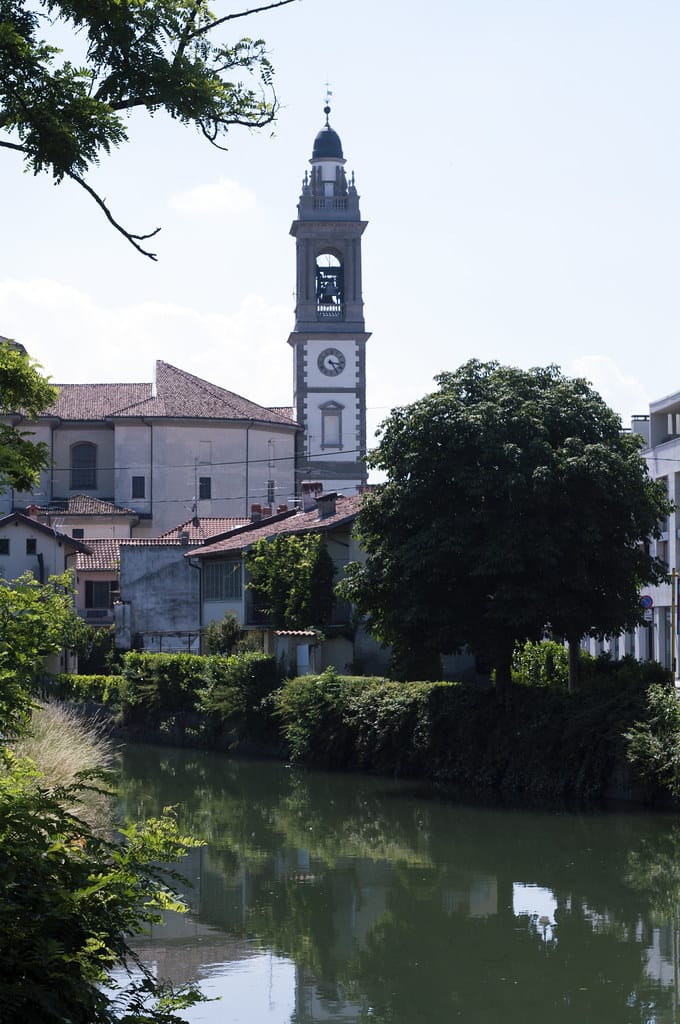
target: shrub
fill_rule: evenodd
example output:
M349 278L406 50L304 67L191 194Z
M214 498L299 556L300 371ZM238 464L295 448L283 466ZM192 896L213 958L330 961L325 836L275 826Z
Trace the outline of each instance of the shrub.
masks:
M263 708L263 702L279 684L279 677L275 658L262 652L249 651L227 657L211 656L205 659L204 685L197 690L197 709L210 717L214 729L229 724L238 738L264 739L267 735L266 723L267 715Z
M58 674L50 679L44 687L45 694L50 698L80 702L92 702L106 704L119 709L126 700L127 682L123 676L105 675L86 675Z
M642 778L665 789L675 797L680 796L680 703L673 687L655 684L648 689L645 719L637 721L625 734L628 757Z
M340 677L331 666L321 674L301 676L285 682L281 690L272 695L274 712L281 723L282 732L292 760L324 767L355 767L353 732L348 725L346 713L348 698L373 684L375 680L365 677Z

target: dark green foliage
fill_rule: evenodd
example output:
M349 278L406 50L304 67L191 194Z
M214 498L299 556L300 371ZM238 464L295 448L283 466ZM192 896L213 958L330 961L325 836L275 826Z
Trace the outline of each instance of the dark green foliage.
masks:
M357 519L358 538L366 555L366 562L349 564L339 592L365 616L370 630L405 662L423 646L445 653L467 647L496 670L496 685L509 686L512 653L517 643L541 639L549 622L553 636L577 643L582 635L607 636L632 628L641 621L640 586L666 578L666 567L649 553L643 541L659 534L660 523L672 508L662 485L649 479L636 435L622 433L620 420L585 380L565 378L556 366L524 370L471 360L456 371L437 376L438 390L407 407L395 409L381 426L379 446L369 455L369 466L386 473L387 483L366 496Z
M198 709L209 717L213 731L220 731L227 725L232 729L236 740L269 740L276 746L277 738L263 704L280 683L275 658L260 652L251 651L225 657L213 657L208 660L205 685L198 693Z
M0 778L0 931L0 1013L4 1024L109 1024L122 1019L170 1024L181 1019L171 1011L194 1004L200 997L194 987L174 999L137 960L127 944L127 937L153 921L161 921L160 909L181 906L166 887L167 875L154 864L177 861L194 842L179 835L170 818L123 829L120 843L113 844L95 836L84 822L64 811L64 803L77 801L79 785L52 792L41 789L39 777L30 767L13 760L6 752ZM140 971L140 978L125 995L118 995L108 972L117 965ZM131 1011L142 994L147 995L148 1017L121 1017L123 1010ZM104 983L114 986L114 992L103 990ZM170 997L163 1010L163 998Z
M680 796L680 702L673 685L654 684L648 689L646 713L643 720L635 722L625 735L628 745L628 757L639 773L653 786L665 789L675 797Z
M128 683L124 677L113 675L86 675L80 673L76 675L70 674L60 674L49 679L44 688L44 695L49 699L102 703L116 709L122 708L125 702Z
M199 655L139 652L131 651L124 655L122 673L129 686L126 711L135 712L134 717L138 720L141 716L151 723L165 720L172 716L194 711L199 690L204 683L207 658Z
M512 680L518 684L532 686L560 686L565 688L568 686L569 660L568 650L564 645L555 641L544 640L539 642L528 641L516 647L512 658ZM588 656L581 652L581 663Z
M618 675L605 676L582 692L568 693L564 687L516 687L510 702L495 690L444 683L396 683L379 679L340 677L330 669L319 676L307 676L288 681L274 698L291 759L318 768L340 768L431 779L462 792L516 801L601 800L614 784L625 787L634 784L627 767L627 732L634 723L649 721L654 731L658 705L648 704L643 670L635 676L628 665ZM665 751L680 749L680 713L664 734ZM670 789L669 777L657 773L655 780Z
M176 862L194 842L182 836L169 816L121 831L119 842L110 842L86 822L87 789L102 792L102 776L81 776L75 784L53 785L32 761L17 757L14 738L30 734L35 693L45 657L58 652L68 639L73 619L71 580L67 573L41 586L29 575L11 583L0 581L0 879L0 1017L4 1024L112 1024L116 1022L163 1024L180 1021L174 1012L197 1001L196 990L173 994L140 964L128 944L129 936L150 922L158 922L163 908L183 909L166 886L171 877L156 866L159 862ZM113 973L120 968L134 971L136 978L130 990L119 994Z
M274 628L289 629L322 628L330 621L335 599L333 588L334 566L321 535L315 532L301 536L282 536L261 540L254 544L246 559L247 568L250 575L249 589L253 590L258 609L270 616Z
M244 638L244 632L233 612L225 614L219 622L211 622L203 631L203 643L207 654L219 654L230 655L236 650Z
M32 172L49 172L57 183L67 176L83 186L103 208L110 221L141 251L148 255L138 243L146 237L125 232L111 216L104 202L82 178L101 157L127 140L126 114L140 108L152 115L160 110L182 124L195 126L209 142L220 145L233 125L260 128L274 120L277 104L272 82L273 71L262 40L236 39L231 45L219 39L225 23L238 15L217 16L204 0L147 0L143 2L64 0L37 0L31 6L23 0L0 0L0 145L23 154ZM78 65L58 48L73 36ZM293 0L280 0L271 6L284 6Z
M374 685L375 680L367 677L341 677L330 667L320 675L307 675L288 680L272 699L276 715L281 721L283 733L292 761L334 768L356 768L353 752L354 740L346 719L347 702L350 696Z
M19 412L29 419L34 419L57 399L57 389L39 372L40 366L20 349L7 343L0 343L0 408L4 414ZM9 487L25 492L38 484L40 471L50 465L50 452L47 443L30 440L34 436L31 431L21 430L8 423L0 423L0 492ZM0 3L0 64L2 59L2 8Z

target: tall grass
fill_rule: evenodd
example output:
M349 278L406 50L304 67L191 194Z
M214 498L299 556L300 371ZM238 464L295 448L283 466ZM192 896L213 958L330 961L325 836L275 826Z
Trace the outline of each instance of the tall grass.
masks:
M95 720L83 718L77 711L56 703L40 704L33 712L30 733L12 744L13 751L19 758L29 758L41 773L40 786L51 791L59 790L76 782L80 772L104 772L112 768L115 760L115 749ZM79 790L76 798L63 803L67 811L83 819L98 835L110 831L112 820L111 800L99 780Z

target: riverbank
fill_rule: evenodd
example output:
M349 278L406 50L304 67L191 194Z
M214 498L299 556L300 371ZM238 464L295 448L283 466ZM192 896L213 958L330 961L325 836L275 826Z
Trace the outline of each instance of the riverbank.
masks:
M258 652L229 656L128 654L120 677L59 677L49 688L55 698L78 701L88 713L106 714L111 732L119 739L274 757L309 767L418 779L481 799L517 803L589 803L613 799L658 806L674 801L680 792L680 711L674 691L660 666L630 662L611 663L592 676L582 690L572 694L559 685L512 685L509 694L455 683L401 683L380 678L341 676L333 671L281 681L274 660Z

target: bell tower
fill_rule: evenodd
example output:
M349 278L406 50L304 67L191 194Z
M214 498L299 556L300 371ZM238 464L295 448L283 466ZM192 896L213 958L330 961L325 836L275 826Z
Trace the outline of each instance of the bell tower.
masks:
M365 331L362 290L361 238L367 223L361 219L354 175L347 179L341 141L329 122L330 106L324 106L325 125L315 138L309 170L304 176L297 217L290 230L296 241L296 292L295 327L288 340L294 352L294 403L296 419L303 427L302 449L298 454L298 486L303 479L321 481L325 490L356 494L366 482L367 472L362 460L366 450L366 394L365 345L370 335Z

